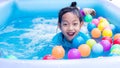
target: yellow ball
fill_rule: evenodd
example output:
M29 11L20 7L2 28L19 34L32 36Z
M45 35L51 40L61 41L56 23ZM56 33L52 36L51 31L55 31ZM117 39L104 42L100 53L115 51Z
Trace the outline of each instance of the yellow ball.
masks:
M98 29L101 31L103 31L106 26L108 26L110 25L106 22L102 22L98 24Z
M65 51L63 47L61 46L55 46L52 50L52 56L53 56L58 59L60 59L64 57L65 53Z
M93 45L97 43L94 39L91 39L87 40L86 44L87 44L91 49Z
M112 30L108 29L104 29L102 33L102 36L105 37L112 37Z
M99 23L104 22L108 23L107 19L103 18L100 18Z
M88 57L89 56L91 52L91 48L86 44L83 44L79 46L78 49L80 52L82 57Z

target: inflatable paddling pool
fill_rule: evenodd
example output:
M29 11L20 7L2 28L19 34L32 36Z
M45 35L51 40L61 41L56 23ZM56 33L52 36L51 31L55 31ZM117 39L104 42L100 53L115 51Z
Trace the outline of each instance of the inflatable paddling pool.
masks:
M60 60L41 60L41 57L37 57L39 56L43 56L42 57L46 54L49 54L51 49L52 45L47 46L48 43L54 34L56 29L54 28L57 28L53 25L56 25L57 20L57 16L60 9L64 7L71 5L69 4L74 0L60 0L62 1L53 0L47 1L49 0L7 0L3 1L0 1L0 68L119 68L120 61L120 57L118 56L112 56L104 57L92 58L78 59L68 60L64 59ZM118 7L117 7L111 3L107 2L109 1L101 0L77 0L78 6L80 6L80 8L84 8L86 7L95 9L97 13L96 17L102 16L104 17L117 27L117 33L120 33L120 24L119 26L120 18L120 12L119 14L120 8ZM6 56L11 54L17 56L17 58L13 56ZM43 42L46 41L48 42Z

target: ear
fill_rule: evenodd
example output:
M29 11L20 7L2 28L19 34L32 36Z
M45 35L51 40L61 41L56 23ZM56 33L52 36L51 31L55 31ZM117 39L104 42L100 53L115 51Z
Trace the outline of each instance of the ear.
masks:
M59 22L58 21L58 26L57 25L56 34L58 30L58 28L61 30L61 26Z
M80 28L83 26L84 22L82 22L84 21L80 22Z
M61 29L61 25L58 21L58 28Z

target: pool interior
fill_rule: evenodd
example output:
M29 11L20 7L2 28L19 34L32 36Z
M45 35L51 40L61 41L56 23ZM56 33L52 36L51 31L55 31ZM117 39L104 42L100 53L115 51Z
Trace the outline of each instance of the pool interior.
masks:
M43 59L44 56L47 55L51 54L52 48L54 47L51 43L53 37L56 33L57 25L57 18L52 18L36 17L22 17L24 18L19 18L15 19L4 28L0 33L0 58L5 58L12 59L10 58L15 59L15 58L20 59L25 59L34 60L32 59L36 60ZM81 31L87 34L89 34L89 32L87 28L87 24L89 24L85 22L83 28L82 26ZM100 57L103 56L110 56L110 51L104 52L105 53L100 56ZM85 58L96 58L92 53L92 51L90 55L90 56ZM62 59L67 59L67 53L64 58ZM99 42L100 39L94 39L98 42ZM60 30L57 30L57 32L60 32Z
M0 49L1 55L0 57L5 58L10 55L13 55L20 59L38 59L42 58L45 54L50 54L51 50L53 46L50 43L51 40L54 35L55 35L56 31L57 18L46 19L42 17L35 18L29 17L27 18L19 18L15 20L11 21L11 23L7 25L7 27L3 30L0 32Z

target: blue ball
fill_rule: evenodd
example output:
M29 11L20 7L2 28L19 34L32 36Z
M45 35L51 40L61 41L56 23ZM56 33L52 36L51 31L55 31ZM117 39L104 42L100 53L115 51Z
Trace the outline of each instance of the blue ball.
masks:
M79 45L84 44L85 44L85 40L80 36L78 36L74 38L72 42L73 46L73 48L78 48Z
M116 26L112 24L110 24L110 26L112 30L113 34L116 34Z
M103 46L101 44L97 43L98 44L93 45L92 50L92 52L94 56L98 56L102 55L103 51Z
M89 23L87 26L88 31L91 32L95 27L96 29L96 25L92 23Z

